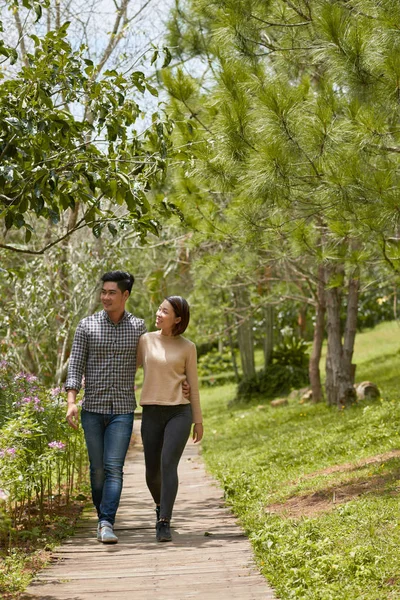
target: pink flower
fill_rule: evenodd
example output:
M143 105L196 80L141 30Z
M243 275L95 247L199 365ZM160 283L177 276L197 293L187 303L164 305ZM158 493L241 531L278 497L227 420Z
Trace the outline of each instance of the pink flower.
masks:
M5 490L0 489L0 500L6 500L8 496L7 492L3 491Z
M67 445L60 441L53 441L49 443L48 444L48 445L50 448L60 450L64 450L66 446Z

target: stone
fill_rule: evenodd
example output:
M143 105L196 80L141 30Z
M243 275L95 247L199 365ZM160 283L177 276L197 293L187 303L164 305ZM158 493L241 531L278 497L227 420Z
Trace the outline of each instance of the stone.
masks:
M300 403L303 404L303 403L312 401L312 390L310 389L306 389L308 390L304 392L300 399Z
M288 397L289 400L298 400L302 397L305 392L309 390L308 386L303 388L294 390L293 389L290 393Z
M356 387L357 400L366 400L364 399L375 400L380 398L380 391L377 385L372 382L368 381L363 381L365 382L359 383Z
M286 398L276 398L270 402L270 406L273 407L277 407L281 406L288 405L288 399Z

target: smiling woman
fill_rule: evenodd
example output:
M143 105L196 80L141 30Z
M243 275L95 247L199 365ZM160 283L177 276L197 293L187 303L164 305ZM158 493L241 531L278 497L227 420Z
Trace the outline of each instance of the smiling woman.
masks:
M177 468L183 451L189 436L193 421L193 440L198 443L203 437L202 416L198 389L197 360L195 344L182 336L189 322L190 312L188 302L180 296L170 296L163 301L156 314L156 326L160 331L145 334L140 338L138 352L138 365L142 365L144 370L144 380L140 403L143 407L141 430L146 464L146 482L156 505L156 539L160 542L172 541L169 525L178 488ZM189 400L184 396L182 386L186 379L190 387L190 395Z

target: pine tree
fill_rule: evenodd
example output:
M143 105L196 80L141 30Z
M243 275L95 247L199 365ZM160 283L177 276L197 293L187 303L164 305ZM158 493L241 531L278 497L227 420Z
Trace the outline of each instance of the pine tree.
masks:
M327 398L329 403L339 405L354 400L352 357L357 319L357 305L362 272L371 256L385 261L398 271L399 258L397 246L399 170L398 159L400 148L398 132L400 64L396 26L400 17L400 5L392 0L377 3L369 0L328 0L266 1L222 0L211 2L193 0L177 4L171 27L171 41L180 48L180 58L204 66L204 73L198 78L183 73L171 74L165 83L172 97L175 116L179 115L181 144L189 150L192 168L185 170L185 186L199 186L204 203L203 211L227 220L234 231L240 231L238 246L251 242L254 253L275 261L296 262L296 268L311 270L315 294L322 277L326 304L328 337ZM344 328L340 320L344 306L347 311ZM320 333L315 344L320 345Z

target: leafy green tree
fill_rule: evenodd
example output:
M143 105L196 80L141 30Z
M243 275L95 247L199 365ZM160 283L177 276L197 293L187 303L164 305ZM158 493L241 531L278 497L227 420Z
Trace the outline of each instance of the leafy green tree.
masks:
M163 176L166 164L169 124L155 112L152 124L141 135L136 131L137 121L142 114L134 94L157 93L142 71L134 71L127 75L114 70L105 71L102 76L98 75L100 66L85 57L85 48L74 51L67 39L68 22L43 37L30 35L35 47L30 52L24 48L24 62L19 71L0 83L1 110L0 115L1 156L0 183L0 216L4 221L6 232L14 228L23 231L28 245L41 217L54 223L59 223L65 212L80 205L84 207L83 214L69 223L64 234L37 250L1 242L0 247L21 251L42 252L81 227L88 225L98 238L105 226L114 234L119 223L133 227L143 235L148 231L157 231L157 216L153 213L146 197L146 190ZM3 53L8 61L15 60L15 52L6 48L3 40ZM29 2L25 2L25 6L34 6Z
M390 0L379 3L356 0L347 2L319 0L312 3L304 0L294 3L283 0L206 2L193 0L189 2L177 2L171 25L171 44L179 47L181 56L200 60L205 72L197 80L181 70L164 78L173 109L181 116L179 132L193 166L182 180L187 190L194 187L186 179L195 179L211 207L206 213L211 220L218 211L225 218L236 219L237 229L248 229L253 239L253 251L264 250L273 261L285 259L301 269L306 261L314 261L313 277L316 290L322 278L326 305L328 338L327 385L328 401L335 405L353 400L354 370L351 363L356 329L360 279L367 262L380 259L398 270L397 229L399 133L395 125L398 119L398 78L400 65L393 52L399 42L394 32L400 7ZM341 318L343 307L348 311L344 324Z

